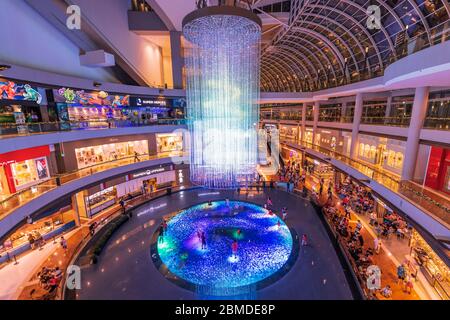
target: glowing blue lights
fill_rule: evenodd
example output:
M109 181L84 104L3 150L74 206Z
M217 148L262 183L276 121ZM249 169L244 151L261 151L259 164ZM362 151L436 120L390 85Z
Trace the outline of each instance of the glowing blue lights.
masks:
M280 270L286 263L291 255L293 240L290 231L284 223L278 216L268 214L267 210L253 204L235 201L231 201L229 206L223 201L217 201L211 206L203 204L192 207L175 216L168 222L168 226L164 241L158 243L158 253L161 260L173 274L182 279L196 285L218 288L236 288L250 285L263 280ZM235 256L232 251L232 242L237 239L238 247ZM201 233L205 232L206 249L202 249Z
M257 126L259 115L258 105L259 93L259 63L261 28L257 23L243 16L229 15L213 15L200 17L189 22L183 28L184 37L190 42L186 57L187 95L187 108L188 124L191 137L190 174L193 183L212 188L233 188L246 183L253 178L257 162Z

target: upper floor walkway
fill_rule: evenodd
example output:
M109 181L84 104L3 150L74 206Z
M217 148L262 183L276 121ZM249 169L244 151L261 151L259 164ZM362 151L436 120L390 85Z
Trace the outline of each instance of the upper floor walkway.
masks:
M172 152L153 155L141 155L137 158L133 156L112 161L106 162L63 174L54 176L47 180L39 184L16 193L4 199L0 203L0 237L6 234L26 217L39 211L49 206L55 201L73 194L79 191L111 179L128 174L146 169L150 167L166 164L181 163L184 159L184 154L180 152Z
M450 242L450 201L446 197L430 191L410 181L402 181L393 175L358 160L353 159L347 156L319 146L296 140L285 140L281 143L286 147L305 152L314 157L331 164L339 170L352 176L366 185L395 207L407 214L413 220L431 233L437 239L446 242Z

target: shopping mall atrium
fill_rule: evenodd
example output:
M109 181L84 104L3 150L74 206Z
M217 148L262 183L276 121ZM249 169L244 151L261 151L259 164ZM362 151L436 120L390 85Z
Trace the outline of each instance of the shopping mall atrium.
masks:
M450 2L444 0L0 0L0 24L2 31L0 50L0 300L418 300L450 300Z

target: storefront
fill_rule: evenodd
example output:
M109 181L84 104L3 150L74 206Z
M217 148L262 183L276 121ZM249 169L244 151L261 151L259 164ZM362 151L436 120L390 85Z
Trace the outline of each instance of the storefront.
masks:
M359 135L358 158L365 161L381 167L393 173L400 175L403 166L405 147L405 141L366 135Z
M434 289L440 298L444 300L450 300L450 269L434 251L417 231L413 230L410 242L411 252L411 256L420 267L420 270L423 274L428 282Z
M75 149L75 153L78 169L80 169L102 163L106 162L134 156L136 152L138 155L144 155L148 154L148 140L140 140L138 141L133 141L112 143L100 145L97 145Z
M156 140L158 153L170 152L181 151L183 150L183 135L180 131L179 133L161 134L156 134Z
M50 179L50 173L48 163L48 158L50 154L50 146L42 146L1 154L0 155L0 195L8 195Z
M177 181L176 172L172 166L164 166L146 170L115 179L84 191L83 194L83 204L78 197L78 206L83 206L85 209L80 211L82 217L90 218L102 211L111 207L119 202L122 197L135 196L143 194L152 194L162 189L174 186Z
M311 128L305 128L305 136L303 140L307 143L312 144L313 142L313 129Z
M111 126L111 120L122 120L126 119L122 111L125 107L129 106L129 95L110 95L106 92L102 91L96 92L86 92L83 90L78 91L68 88L62 88L58 90L53 90L53 100L56 107L59 122L68 122L65 129L77 129L100 128Z
M345 139L344 132L336 130L324 129L319 129L318 132L318 137L320 142L320 146L330 150L336 151L339 153L343 153L344 151L344 145Z
M298 139L299 135L299 130L298 126L280 125L280 137L281 139L294 140Z
M27 133L28 129L25 123L42 122L43 117L42 116L40 104L43 100L43 95L39 91L43 92L43 90L36 87L33 87L28 84L21 84L3 79L0 79L0 124L11 124L15 126L0 126L0 133L5 134ZM24 124L24 126L19 125Z
M443 192L450 195L450 149L439 147L432 146L431 148L426 174L425 182L425 186L426 186L437 191Z
M155 97L130 97L130 107L124 109L124 111L128 117L133 117L143 121L147 120L170 119L185 118L186 98L169 98L161 96Z
M157 155L156 136L152 133L149 134L140 134L134 135L118 136L107 138L98 138L65 142L55 145L55 152L58 168L58 172L62 173L66 172L70 172L96 165L126 158L130 161L133 161L136 151L139 162L149 156Z

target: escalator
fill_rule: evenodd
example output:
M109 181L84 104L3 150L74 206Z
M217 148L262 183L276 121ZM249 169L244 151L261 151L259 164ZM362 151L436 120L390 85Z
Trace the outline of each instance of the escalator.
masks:
M272 156L271 143L270 141L267 141L267 145L268 157L271 157ZM281 155L281 153L279 153L279 161L280 167L284 167L285 165L285 163Z

